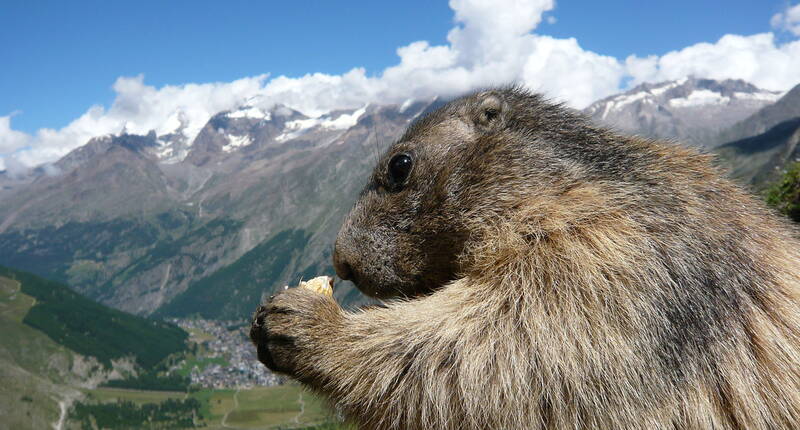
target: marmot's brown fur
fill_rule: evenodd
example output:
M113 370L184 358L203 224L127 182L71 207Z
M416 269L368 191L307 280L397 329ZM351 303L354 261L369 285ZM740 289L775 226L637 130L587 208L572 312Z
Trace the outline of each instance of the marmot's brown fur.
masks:
M384 155L338 235L334 260L340 277L352 279L366 294L391 299L387 306L346 313L330 297L292 288L259 308L251 334L265 365L290 375L333 400L349 419L366 429L800 429L800 244L790 226L720 174L706 155L671 144L621 135L589 123L584 117L520 89L506 88L473 94L453 102L419 120Z

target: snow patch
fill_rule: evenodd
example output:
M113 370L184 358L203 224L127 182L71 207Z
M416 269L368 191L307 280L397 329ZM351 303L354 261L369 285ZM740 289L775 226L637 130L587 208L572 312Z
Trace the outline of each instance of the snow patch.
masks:
M681 84L677 81L674 82L670 82L665 85L658 87L650 89L650 93L656 96L659 96L671 89L677 87Z
M604 111L602 115L602 119L605 119L609 113L613 110L622 108L627 105L635 102L641 100L645 99L651 95L646 92L638 92L633 94L626 94L620 95L614 98L610 101L606 103Z
M229 135L228 138L229 143L223 146L222 149L223 152L229 153L233 151L237 148L250 145L253 142L249 135L237 136L233 135Z
M314 127L319 127L330 130L346 130L356 125L358 120L365 112L368 105L366 105L361 108L349 114L342 114L335 118L331 118L327 116L321 116L317 118L313 118L290 121L285 124L285 131L274 139L278 142L283 142L297 137Z
M415 99L406 99L402 104L399 109L399 113L403 113L413 104L414 100Z
M343 114L335 119L327 120L323 121L320 125L326 128L342 130L350 128L356 125L359 118L366 112L367 104L365 106L357 110L350 114Z
M607 116L610 111L614 108L616 102L610 101L606 103L604 111L602 115L602 119L606 119Z
M270 120L271 116L269 112L265 112L262 110L256 107L247 106L235 111L228 113L227 117L232 119L243 118L250 118L255 119Z
M164 141L159 139L157 142L159 146L153 150L153 154L156 156L160 163L167 164L174 164L183 161L189 153L188 149L184 148L180 148L180 143L176 142Z
M739 92L735 92L734 97L738 99L746 99L766 101L773 102L777 100L782 97L782 93L776 92L757 92L751 93Z
M166 143L158 142L162 145L155 151L155 154L159 160L164 161L171 158L174 152L174 148L173 148Z
M284 132L275 137L275 141L280 143L293 139L301 134L301 132Z
M730 102L730 97L724 96L722 94L708 90L695 90L687 96L689 97L670 99L669 104L674 107L693 107L714 104L724 104Z

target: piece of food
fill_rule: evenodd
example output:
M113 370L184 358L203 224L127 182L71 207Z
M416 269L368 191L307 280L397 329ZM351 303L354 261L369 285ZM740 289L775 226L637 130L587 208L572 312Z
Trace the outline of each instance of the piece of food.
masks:
M328 296L333 296L333 278L326 276L320 276L312 279L308 281L301 281L299 287L309 289L318 293L327 295Z

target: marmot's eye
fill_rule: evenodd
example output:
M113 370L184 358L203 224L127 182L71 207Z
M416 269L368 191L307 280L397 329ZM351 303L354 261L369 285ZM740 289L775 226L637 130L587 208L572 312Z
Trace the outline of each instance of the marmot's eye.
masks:
M402 153L394 156L390 159L388 166L388 171L390 183L393 187L395 187L403 185L407 179L413 167L413 160L409 154Z

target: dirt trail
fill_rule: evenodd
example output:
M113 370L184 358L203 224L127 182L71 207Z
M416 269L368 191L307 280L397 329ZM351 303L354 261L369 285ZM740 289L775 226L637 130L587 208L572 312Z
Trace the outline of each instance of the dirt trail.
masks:
M239 408L238 401L238 395L241 389L237 387L236 391L233 397L234 401L234 406L229 410L226 413L223 417L222 422L221 420L221 425L226 428L235 428L227 425L227 420L230 413L234 411Z
M297 423L295 424L300 424L300 419L303 414L304 414L305 408L305 403L303 397L303 392L301 391L298 395L298 402L300 405L300 410L297 415L293 418L292 422Z
M78 396L77 394L71 394L65 393L63 399L58 401L58 403L60 410L60 415L58 421L52 424L54 429L55 430L63 430L65 424L69 409L72 404Z
M54 430L62 430L64 423L66 419L68 408L66 401L62 400L58 402L60 410L60 415L58 421L54 425Z

